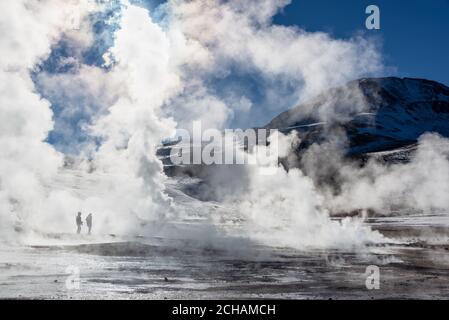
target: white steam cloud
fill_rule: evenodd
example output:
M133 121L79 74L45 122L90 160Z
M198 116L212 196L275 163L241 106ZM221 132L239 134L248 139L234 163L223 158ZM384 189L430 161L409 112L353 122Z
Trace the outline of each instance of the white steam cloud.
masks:
M356 169L352 166L344 165L339 169L342 175L342 193L336 197L331 197L329 202L336 211L370 209L386 214L395 209L406 208L430 212L434 210L444 212L449 208L449 200L447 196L449 189L449 140L435 134L425 134L420 139L415 153L410 162L406 164L395 164L388 166L382 165L375 161L371 161L363 169Z
M71 28L70 19L72 12L79 12L82 16L92 8L86 4L75 4L53 0L34 1L20 0L16 1L3 1L0 5L0 24L2 25L0 39L0 110L1 127L0 132L0 220L2 235L10 238L11 230L19 222L23 228L42 220L47 212L48 199L53 195L45 191L43 184L55 174L63 159L51 146L44 142L53 126L52 115L49 102L42 99L36 91L30 73L35 65L49 54L52 46L61 34Z
M187 55L183 57L183 77L186 81L186 92L177 103L173 115L180 125L186 127L194 120L202 120L204 124L212 127L223 128L232 122L241 123L255 117L263 119L266 113L274 115L300 102L309 99L324 90L347 82L365 75L379 73L383 69L381 56L377 49L376 42L357 37L347 40L337 40L324 33L309 33L293 27L274 25L271 20L279 10L291 2L266 0L256 2L235 0L231 1L192 1L172 0L166 4L168 31L174 41L181 41L182 45L176 45ZM260 105L248 104L246 95L236 88L224 97L206 84L208 79L226 79L235 68L240 73L255 74L265 80L258 84L265 93L267 103ZM288 91L290 87L294 88L292 93Z
M171 0L157 8L161 18L157 21L147 9L122 0L116 19L119 28L114 31L114 44L105 54L103 67L83 64L81 52L95 41L88 14L102 10L103 6L93 6L91 1L70 2L54 0L17 0L0 3L1 24L5 26L0 38L0 116L2 123L0 131L0 222L2 234L13 234L14 226L27 230L73 232L74 213L80 210L93 212L100 232L141 232L143 226L168 220L177 212L165 191L167 179L155 154L161 140L174 134L177 128L188 129L194 120L201 120L204 128L224 128L232 123L243 123L251 118L278 113L327 89L362 76L381 73L383 66L376 44L361 37L339 41L323 33L309 33L297 28L274 25L272 19L289 1L200 0L192 1ZM395 192L419 208L449 207L441 192L449 187L432 166L448 170L446 141L442 138L427 136L422 139L417 157L409 165L386 168L373 163L360 170L335 158L342 173L342 193L336 196L317 185L315 176L297 169L288 172L278 167L278 174L270 176L259 175L257 168L243 168L238 197L224 190L223 201L227 205L232 200L245 223L245 235L258 241L301 248L310 247L344 247L384 241L382 236L355 220L334 221L329 217L333 211L370 208L383 209ZM64 155L45 142L52 128L63 132L77 113L87 114L91 121L81 127L91 139L78 144L77 168L84 171L85 192L73 192L55 187L54 180L64 176ZM61 123L53 123L50 103L40 97L31 78L33 68L48 57L54 44L63 36L80 50L64 63L77 66L71 72L56 74L40 72L35 79L48 98L65 105ZM234 71L258 76L267 101L259 106L243 88L228 86L223 94L213 84L229 77ZM67 14L75 9L79 10L82 23L79 31L67 26ZM220 183L237 177L227 170L217 170ZM283 148L288 151L294 142L291 137L280 137ZM403 188L391 182L407 174ZM438 193L429 192L434 177L438 183ZM327 120L335 111L324 108L322 117ZM444 145L444 149L432 149L434 142ZM89 172L96 172L95 180L89 181ZM74 131L66 131L64 136L69 137Z

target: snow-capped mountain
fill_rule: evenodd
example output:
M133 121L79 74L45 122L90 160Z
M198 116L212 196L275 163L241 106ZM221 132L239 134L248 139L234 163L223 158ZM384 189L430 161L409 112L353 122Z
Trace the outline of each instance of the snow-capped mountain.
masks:
M297 130L303 139L303 144L308 144L325 139L337 129L346 133L350 147L348 152L351 156L395 149L414 144L421 135L426 132L435 132L443 136L449 136L449 88L437 82L420 79L400 78L390 77L386 78L361 79L349 83L345 86L329 90L309 102L287 111L274 118L265 128L274 128L286 132Z
M299 153L313 143L333 140L344 141L347 145L347 156L365 159L372 156L380 158L388 162L407 161L416 148L416 144L420 136L427 132L437 133L445 137L449 137L449 87L431 80L389 77L387 78L366 78L353 81L343 86L328 90L308 102L302 104L277 116L262 129L276 129L284 133L297 132L301 139L301 144L298 149ZM201 165L177 166L172 164L169 156L173 145L179 146L179 141L164 144L158 151L158 155L164 164L166 173L170 175L186 174L196 176L203 172L207 166Z

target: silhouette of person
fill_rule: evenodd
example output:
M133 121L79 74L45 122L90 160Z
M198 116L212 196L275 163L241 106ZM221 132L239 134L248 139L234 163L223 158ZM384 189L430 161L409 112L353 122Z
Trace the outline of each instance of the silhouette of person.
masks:
M81 227L83 223L82 221L81 212L78 212L78 214L76 218L77 230L77 234L80 234L81 230Z
M92 213L91 213L87 216L86 221L86 223L88 228L88 232L89 236L91 234L92 224Z

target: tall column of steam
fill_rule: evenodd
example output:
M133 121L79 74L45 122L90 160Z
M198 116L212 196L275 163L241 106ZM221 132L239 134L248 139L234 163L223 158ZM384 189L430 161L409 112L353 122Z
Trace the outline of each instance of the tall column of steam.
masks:
M14 232L33 228L35 220L46 213L44 209L48 195L43 186L51 177L62 163L62 157L45 141L49 132L53 127L52 113L49 102L42 99L36 91L30 75L35 65L49 54L52 45L64 31L70 29L70 16L75 12L81 15L85 12L81 3L71 3L66 1L48 0L37 1L29 0L0 1L0 57L0 180L0 231L2 237L13 237Z
M156 148L164 137L170 136L174 131L174 122L161 116L161 107L166 100L178 90L180 81L174 71L170 61L171 45L162 29L152 21L147 10L125 2L121 14L119 30L115 34L114 45L105 56L111 67L108 77L120 85L120 97L108 110L108 114L99 119L93 126L93 133L102 139L101 145L95 156L94 162L97 170L113 176L108 193L96 202L92 199L92 205L98 207L105 215L103 223L116 230L129 232L150 221L162 221L170 209L169 199L164 193L164 176L161 163L156 157Z

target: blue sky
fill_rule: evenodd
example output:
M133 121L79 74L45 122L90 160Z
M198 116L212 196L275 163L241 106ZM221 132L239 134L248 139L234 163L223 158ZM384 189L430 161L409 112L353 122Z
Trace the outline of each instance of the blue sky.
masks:
M383 52L385 60L387 66L396 68L396 75L430 79L449 85L449 0L310 0L294 0L286 9L274 19L277 24L296 25L308 31L325 31L337 38L347 38L361 31L368 35L380 37L383 43ZM379 5L381 13L381 31L370 31L365 29L365 8L371 4Z
M292 0L291 4L285 8L283 12L275 17L275 23L286 25L296 25L308 31L323 31L331 34L337 38L349 38L357 33L362 32L369 36L373 35L381 39L383 46L383 52L386 65L392 68L389 75L393 75L422 78L439 81L449 86L449 0L309 0ZM366 30L365 25L366 16L365 11L367 6L373 4L379 6L381 13L381 30ZM159 0L134 0L145 2L152 8L165 1Z

